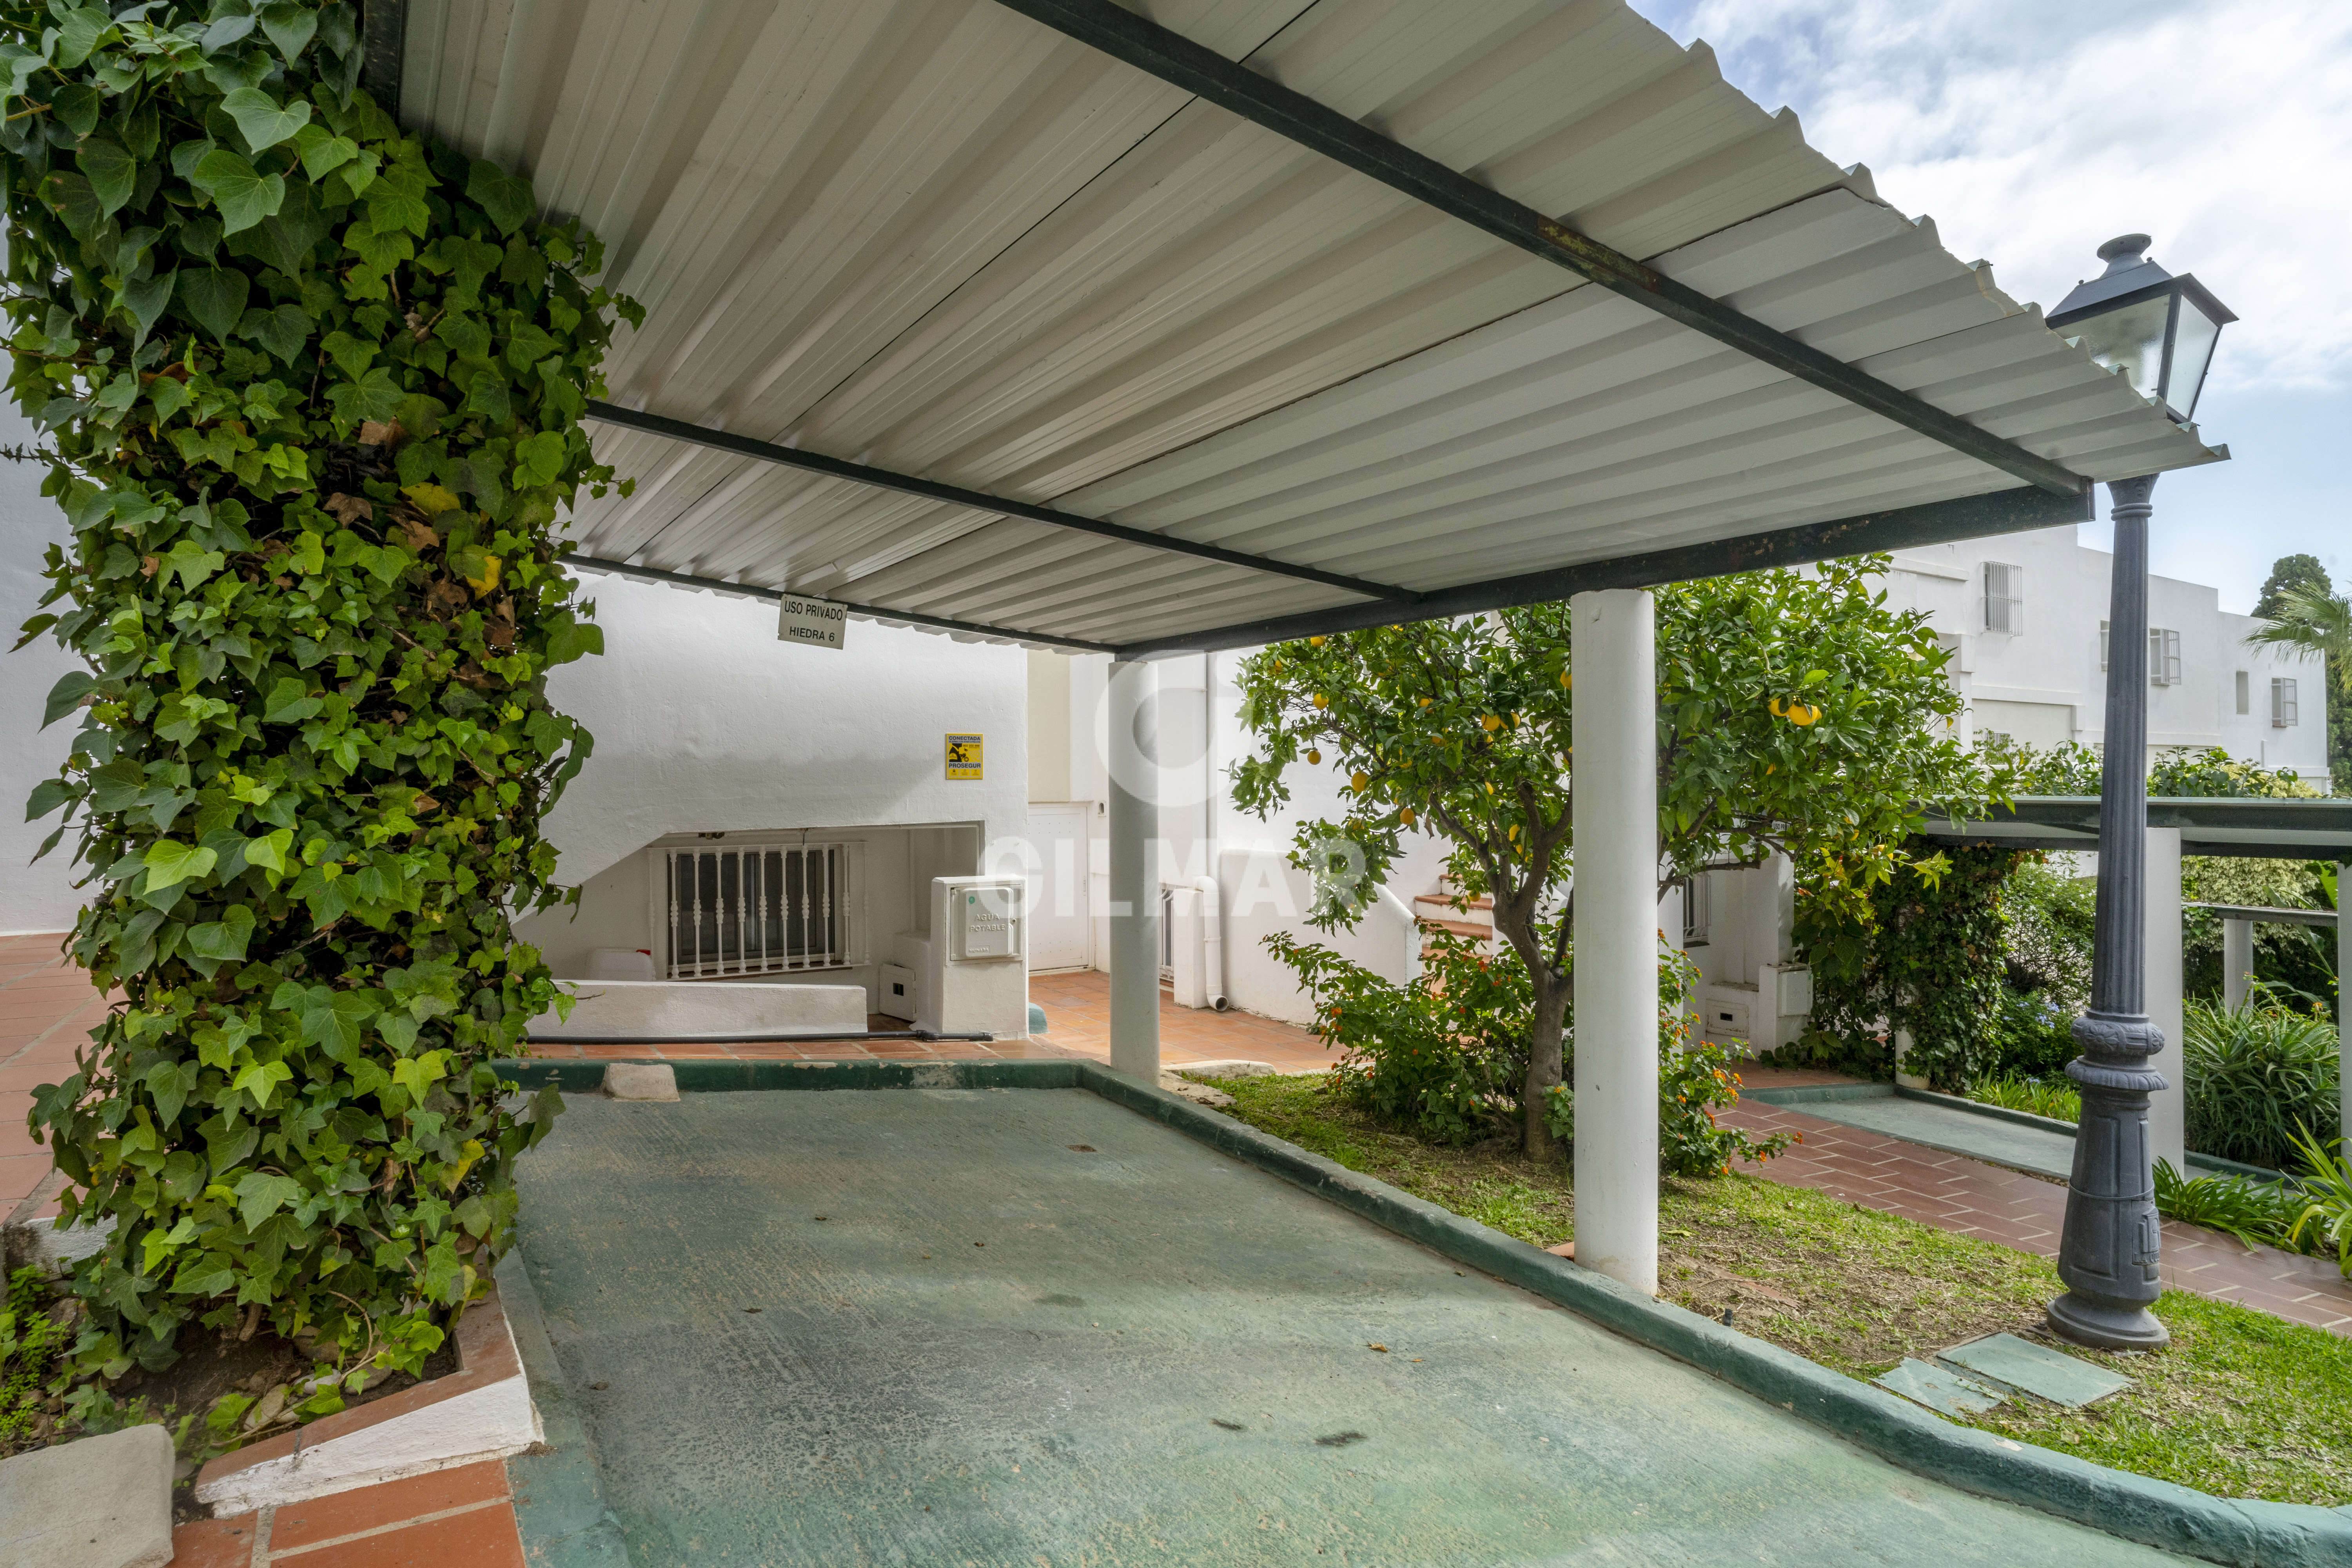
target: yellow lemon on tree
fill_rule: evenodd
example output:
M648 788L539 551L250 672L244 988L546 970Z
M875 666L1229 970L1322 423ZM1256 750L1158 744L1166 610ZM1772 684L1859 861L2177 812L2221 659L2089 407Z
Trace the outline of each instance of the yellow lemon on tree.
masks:
M1781 700L1776 697L1769 700L1768 703L1769 710L1776 717L1784 716L1784 706Z
M1318 647L1324 646L1326 639L1323 636L1313 636L1308 638L1310 647Z
M1433 704L1433 700L1427 697L1423 697L1419 700L1419 705L1422 709L1425 709Z
M1351 778L1351 786L1358 792L1362 792L1367 786L1369 783L1369 774L1360 771L1354 773Z
M1804 704L1790 704L1787 716L1795 723L1801 727L1811 726L1822 715L1822 710L1817 707Z
M1500 717L1489 714L1482 717L1481 721L1482 727L1490 733L1499 729L1504 721Z
M1321 758L1319 750L1311 748L1306 752L1307 759L1310 764L1319 764Z
M1318 692L1313 695L1312 701L1314 707L1319 710L1327 709L1328 705L1328 699L1324 693Z
M1415 826L1417 819L1416 812L1412 807L1403 807L1400 813L1400 819L1403 826L1410 827Z
M1572 689L1572 673L1567 669L1563 669L1559 678L1559 683L1563 689Z

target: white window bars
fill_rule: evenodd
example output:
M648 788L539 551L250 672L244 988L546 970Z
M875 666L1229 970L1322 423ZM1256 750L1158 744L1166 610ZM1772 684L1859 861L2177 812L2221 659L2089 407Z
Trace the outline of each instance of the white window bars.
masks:
M1988 632L2016 635L2023 633L2024 605L2021 565L1988 562L1982 563L1982 628Z
M2148 631L2148 667L2150 684L2157 686L2172 687L2183 683L2180 635L2178 630L2150 627Z
M2273 728L2295 727L2299 723L2297 681L2291 678L2274 678L2271 683L2271 721Z
M773 843L666 850L667 977L685 979L775 973L842 967L862 962L863 930L858 845Z

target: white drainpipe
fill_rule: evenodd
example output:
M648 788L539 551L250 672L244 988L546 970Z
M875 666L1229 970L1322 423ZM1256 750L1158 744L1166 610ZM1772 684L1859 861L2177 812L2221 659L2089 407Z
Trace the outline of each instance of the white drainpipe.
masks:
M1221 890L1215 876L1203 874L1192 884L1198 897L1199 972L1203 1005L1212 1010L1224 1012L1231 1005L1225 990L1225 974L1222 946Z

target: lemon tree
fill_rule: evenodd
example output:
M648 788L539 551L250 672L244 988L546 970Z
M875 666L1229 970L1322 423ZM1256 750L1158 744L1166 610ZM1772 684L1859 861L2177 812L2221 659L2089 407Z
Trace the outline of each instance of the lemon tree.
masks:
M1252 752L1233 768L1234 801L1263 817L1287 801L1294 766L1334 766L1347 774L1345 816L1300 825L1291 858L1317 876L1310 921L1325 931L1355 923L1412 832L1440 835L1464 897L1491 896L1496 932L1528 977L1531 1047L1520 1095L1522 1139L1532 1152L1550 1149L1546 1097L1563 1079L1562 1041L1572 1002L1572 711L1576 695L1568 606L1556 604L1273 644L1244 661L1240 679ZM1904 847L1928 812L1978 813L2004 784L1955 737L1961 701L1944 676L1948 658L1923 613L1891 609L1879 584L1889 558L1870 555L1801 572L1777 569L1668 586L1656 593L1660 891L1705 867L1756 866L1780 853L1796 862L1807 898L1867 913L1867 890L1907 865L1932 879L1942 862Z
M552 1096L518 1117L494 1069L555 993L540 954L511 939L510 918L555 896L540 823L590 742L545 696L548 671L602 645L559 566L556 517L580 487L606 483L580 422L617 315L635 310L597 287L598 245L573 222L542 222L530 181L403 129L362 89L358 7L312 0L173 0L131 6L0 2L11 394L36 424L69 540L48 552L49 592L26 636L54 635L81 663L49 694L47 721L79 721L64 771L34 791L28 816L62 814L90 891L69 949L97 984L122 994L69 1075L37 1089L31 1126L68 1178L67 1218L113 1226L72 1279L89 1310L76 1364L110 1375L173 1360L186 1325L319 1336L344 1358L305 1409L318 1414L373 1363L415 1367L486 1278L514 1229L513 1160L548 1128Z

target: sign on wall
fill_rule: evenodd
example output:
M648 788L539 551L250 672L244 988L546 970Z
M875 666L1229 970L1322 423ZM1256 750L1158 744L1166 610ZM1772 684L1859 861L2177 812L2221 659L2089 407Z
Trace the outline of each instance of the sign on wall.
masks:
M948 733L945 737L945 778L950 781L980 781L983 775L983 735L977 733Z
M780 599L779 640L840 650L844 648L847 605L808 596L786 594Z

